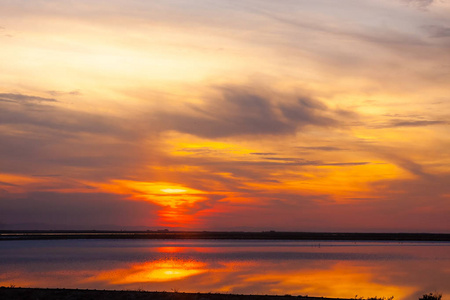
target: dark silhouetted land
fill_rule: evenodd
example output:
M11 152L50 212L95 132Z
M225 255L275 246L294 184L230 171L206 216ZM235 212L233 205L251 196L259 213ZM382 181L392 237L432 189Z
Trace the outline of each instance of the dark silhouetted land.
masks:
M10 231L4 230L0 232L0 240L39 240L72 239L193 239L216 240L317 240L350 241L450 241L450 234L428 233L335 233L313 232L278 232L274 231L256 232L221 232L199 231L170 231L166 230L152 231L52 231Z
M189 293L167 292L124 291L66 289L49 289L27 288L12 288L0 287L0 299L5 300L90 300L144 300L242 300L246 299L253 300L290 300L294 299L323 300L337 300L338 298L327 298L317 297L297 296L253 295L220 294L208 293Z

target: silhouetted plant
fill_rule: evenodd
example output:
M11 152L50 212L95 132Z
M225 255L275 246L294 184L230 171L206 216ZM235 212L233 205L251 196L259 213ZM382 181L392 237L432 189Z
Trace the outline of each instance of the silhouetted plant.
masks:
M442 294L434 293L428 293L430 294L425 294L420 298L418 299L421 300L441 300L442 298Z

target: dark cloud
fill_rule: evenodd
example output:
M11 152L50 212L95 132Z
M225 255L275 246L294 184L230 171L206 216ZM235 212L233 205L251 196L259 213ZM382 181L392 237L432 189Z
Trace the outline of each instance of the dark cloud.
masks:
M267 155L275 155L278 153L264 152L259 153L255 152L256 153L249 153L252 155L264 156Z
M371 163L369 162L347 162L335 163L331 163L320 161L312 161L295 158L281 157L264 157L265 160L269 160L273 161L280 162L285 165L300 166L347 166L366 165ZM255 164L259 164L257 161Z
M199 147L197 148L183 148L176 151L185 152L186 152L194 154L198 154L202 155L214 153L219 151L212 149L208 147Z
M298 128L310 125L319 126L336 126L339 122L332 116L335 112L328 108L322 103L316 100L307 98L300 98L289 103L283 103L277 102L268 96L263 96L238 87L225 87L220 89L221 93L220 97L206 100L204 105L185 107L178 111L160 111L154 117L160 128L186 133L202 137L211 138L250 135L265 135L294 134Z
M428 26L424 26L423 28L429 33L430 37L439 38L441 38L450 37L450 27L440 26L434 25L430 25Z
M322 166L354 166L367 165L372 163L370 162L343 162L341 163L323 163Z
M117 195L102 193L66 193L44 192L32 192L22 195L12 195L0 198L0 221L6 224L23 223L41 223L58 224L72 226L91 226L108 224L113 225L142 225L152 223L152 219L156 220L156 212L159 207L149 202L132 201L124 199L124 197Z
M135 120L67 109L50 104L57 102L56 99L17 94L10 94L2 93L0 99L0 122L0 164L3 172L8 172L31 175L36 174L58 174L76 176L87 176L84 178L102 178L106 176L116 176L142 164L148 156L148 149L144 149L144 145L150 145L143 139L148 136L147 131L139 127L139 122ZM152 158L156 157L157 149L151 149Z
M203 165L216 165L235 164L238 166L267 167L286 166L343 166L347 166L364 165L371 164L371 162L342 162L338 163L326 162L318 160L306 160L297 158L283 157L264 157L262 161L255 161L237 160L229 161L205 160L202 162L198 162L198 164Z
M25 95L21 94L5 93L0 93L0 101L5 102L7 102L25 104L45 102L57 102L57 100L52 98L46 98L34 96Z
M123 120L91 113L72 111L54 106L46 105L47 102L56 102L58 100L17 94L0 94L0 101L7 102L0 105L0 124L9 124L31 131L36 131L41 135L47 133L66 135L85 132L86 133L108 135L113 135L125 137L133 137L139 131L127 130L127 123ZM12 102L26 105L25 106L15 105ZM6 95L14 95L12 96L4 96ZM31 104L30 108L27 104ZM46 103L40 103L45 101Z
M295 147L302 150L325 151L329 152L334 151L343 151L347 149L337 147L329 146L310 146L312 147L304 146L298 146L300 147Z
M6 182L0 181L0 185L9 186L16 186L18 185Z
M395 121L391 123L391 126L394 127L416 127L433 125L437 125L448 124L448 122L442 121L435 121L422 120L418 121Z
M419 127L435 125L443 125L448 124L450 123L446 121L436 120L405 120L395 119L384 125L379 126L379 128L384 128L405 127Z
M124 176L131 171L138 172L151 154L151 158L157 157L157 150L147 150L137 141L111 140L111 138L98 136L73 136L67 137L57 132L53 134L48 133L44 134L36 132L33 138L33 131L16 136L0 132L0 162L2 166L2 172L32 175L37 174L57 174L63 176L78 176L87 180L99 180L113 177Z

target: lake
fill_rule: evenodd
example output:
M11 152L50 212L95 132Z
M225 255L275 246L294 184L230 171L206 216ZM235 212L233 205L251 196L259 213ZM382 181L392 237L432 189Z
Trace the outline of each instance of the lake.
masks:
M329 241L268 241L230 240L224 241L204 240L19 240L15 241L0 241L0 286L108 289L117 289L160 291L240 293L239 294L284 294L335 297L393 297L397 299L418 299L421 294L437 291L444 294L444 298L450 296L450 242L361 242Z

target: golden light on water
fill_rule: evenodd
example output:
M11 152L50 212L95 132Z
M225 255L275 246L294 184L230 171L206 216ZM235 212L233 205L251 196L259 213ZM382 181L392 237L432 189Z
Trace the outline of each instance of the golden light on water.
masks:
M208 286L210 290L226 293L248 291L245 293L260 293L262 290L252 290L252 286L264 285L264 293L273 294L282 294L320 296L339 298L352 298L357 295L364 297L394 296L394 299L405 299L417 290L411 285L385 281L385 269L372 264L353 262L330 262L311 268L298 262L292 263L281 262L280 266L254 261L219 261L215 263L170 258L144 263L134 264L127 268L101 272L93 277L88 281L106 281L113 285L126 285L147 284L167 282L175 282L187 291L196 291L190 286ZM166 247L158 249L163 253L174 254L183 252L181 248ZM240 280L231 280L230 276L236 278Z
M395 299L403 299L414 291L414 287L379 283L379 278L383 276L375 266L362 266L357 263L351 262L341 262L324 268L295 270L289 269L284 272L275 271L264 274L255 274L244 279L247 282L278 282L273 287L272 293L283 294L287 293L295 295L327 295L327 297L342 298L350 298L356 295L367 297L378 296L382 295L387 297L394 296Z
M206 272L205 264L200 262L185 260L171 259L163 260L165 259L141 264L134 264L128 269L120 269L112 271L103 272L90 280L104 280L109 282L112 284L128 284L146 282L158 282L175 281Z

